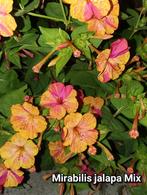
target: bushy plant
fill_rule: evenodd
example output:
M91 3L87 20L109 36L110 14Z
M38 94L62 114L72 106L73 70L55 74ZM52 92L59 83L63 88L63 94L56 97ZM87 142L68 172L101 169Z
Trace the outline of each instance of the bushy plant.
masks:
M147 64L147 39L146 35L147 23L146 13L147 9L147 0L130 2L114 0L61 0L57 1L31 0L0 0L0 45L1 49L0 54L0 133L0 187L14 187L23 183L26 173L41 170L50 170L49 174L45 175L45 179L49 178L53 172L60 173L67 175L85 173L89 175L97 174L118 175L134 173L142 176L142 183L129 183L131 194L146 193L147 161L146 151L147 147L147 98L146 94ZM90 183L60 183L60 195L69 190L72 195L77 190L90 188L94 191L98 187Z

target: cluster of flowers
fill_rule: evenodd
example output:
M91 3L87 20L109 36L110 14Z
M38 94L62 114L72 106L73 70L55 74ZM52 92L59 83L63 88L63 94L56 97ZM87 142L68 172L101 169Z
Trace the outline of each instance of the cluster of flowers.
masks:
M88 112L83 114L77 111L80 105L78 99L77 92L72 85L65 85L59 82L55 82L50 84L48 89L42 95L40 101L40 105L42 109L48 109L49 113L46 118L40 115L38 107L32 105L31 101L26 101L22 104L16 104L11 107L11 113L10 122L13 128L16 133L0 148L0 155L3 161L3 162L0 166L0 185L5 187L9 187L16 186L22 182L23 178L23 169L29 169L33 167L35 162L35 157L39 151L39 147L32 140L37 137L46 130L50 120L54 119L60 122L62 120L64 123L63 128L59 129L55 128L55 132L57 131L61 131L61 140L59 141L49 143L49 149L51 155L57 163L64 163L75 154L85 151L89 145L88 151L93 154L97 152L94 146L93 146L98 138L99 134L98 130L96 129L97 117L101 115L101 109L104 103L103 99L99 97L95 98L91 96L85 97L81 96L82 98L83 104L90 106ZM69 153L65 152L65 148L69 147Z
M100 39L108 39L112 37L112 35L114 32L118 27L119 22L118 18L119 14L119 5L118 0L63 0L63 2L70 4L70 14L73 18L77 19L82 22L86 22L88 26L88 30L91 31L95 32L95 36Z
M80 21L88 23L88 30L95 32L95 36L100 39L107 39L112 37L113 32L117 29L118 25L119 5L117 0L106 0L102 1L98 0L64 0L64 2L70 4L70 15L74 18L78 19ZM130 55L127 40L125 39L119 39L112 43L110 49L106 49L100 52L96 60L97 68L99 73L98 80L102 82L107 82L112 79L113 80L118 78L125 68L125 66L129 59ZM17 25L13 17L9 14L12 10L13 0L8 1L0 1L0 35L5 36L12 36L15 29L16 29Z
M61 141L49 142L49 148L50 154L57 163L64 163L76 154L81 153L87 150L92 155L96 154L96 149L94 145L97 141L100 135L97 129L97 117L101 115L101 109L104 103L103 99L99 97L93 97L91 96L87 97L81 96L80 100L77 92L72 85L65 85L59 82L56 82L49 85L48 89L42 95L40 101L40 109L48 109L49 114L46 118L40 114L38 107L34 106L31 101L26 101L22 104L16 104L11 107L11 113L10 122L16 134L0 148L0 154L2 161L0 165L0 186L9 187L17 186L19 184L23 181L24 169L31 169L35 163L35 157L38 153L40 147L34 143L34 139L39 137L43 133L48 130L48 126L51 120L56 120L58 125L62 120L63 126L61 129L60 125L53 130L57 131L61 131ZM118 26L119 7L118 0L64 0L64 2L70 4L70 15L74 18L87 23L89 31L95 32L95 36L100 39L107 39L112 37L112 35ZM104 83L118 78L125 68L130 56L128 44L126 39L118 39L111 44L110 49L106 49L103 51L99 52L95 62L99 73L98 78L99 81ZM12 10L13 0L0 1L0 36L9 37L13 35L13 32L17 26L13 17L9 14ZM83 105L88 105L89 107L88 111L82 115L81 111L81 101Z

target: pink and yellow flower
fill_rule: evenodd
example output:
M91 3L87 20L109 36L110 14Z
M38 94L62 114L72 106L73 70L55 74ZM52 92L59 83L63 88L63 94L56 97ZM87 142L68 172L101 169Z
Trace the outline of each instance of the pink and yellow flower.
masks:
M5 187L14 187L18 186L18 184L22 183L24 177L23 176L24 173L22 171L18 170L13 170L6 168L4 164L0 164L0 186Z
M73 156L73 153L71 152L66 153L65 151L65 147L61 141L58 141L54 142L49 142L49 146L48 144L49 148L50 154L54 159L56 163L62 164L66 162L67 160Z
M90 112L94 114L96 117L101 116L101 109L104 104L104 100L102 98L98 97L87 96L89 97L85 97L83 101L85 105L90 105Z
M128 61L130 57L130 54L127 41L126 39L118 39L118 40L112 43L110 49L106 49L99 54L96 60L97 68L98 72L99 70L98 80L105 83L111 80L111 79L114 80L118 78L121 75L125 68L125 66Z
M102 0L104 1L98 0L64 0L65 4L66 3L72 4L70 6L70 14L72 17L88 24L88 27L89 31L94 31L96 36L100 39L106 39L111 38L113 33L118 27L119 20L118 19L119 11L119 7L118 0Z
M27 138L33 139L37 137L38 133L40 133L44 131L46 129L47 125L47 124L44 117L39 115L39 111L37 107L33 106L31 103L25 102L22 105L20 104L13 105L11 108L12 115L11 116L10 121L15 131L20 132L21 135Z
M60 120L61 119L65 116L66 112L69 113L76 112L76 111L78 107L78 102L76 98L77 94L76 90L74 90L72 85L67 85L66 87L63 83L57 82L52 84L51 84L48 89L48 90L43 93L41 97L41 103L40 101L41 106L46 107L44 108L49 108L50 113L50 117L56 119Z
M0 35L4 36L5 37L9 37L13 35L13 31L16 29L17 25L14 18L9 14L12 10L13 0L0 0Z
M37 155L38 151L38 147L34 144L32 140L28 140L20 135L21 134L17 133L11 139L11 140L6 142L0 149L0 154L2 158L3 160L4 158L4 163L6 167L12 169L12 170L16 170L20 168L21 167L27 169L31 168L34 164L35 163L35 159L34 156Z
M78 153L85 151L87 148L87 146L93 145L96 141L98 137L98 131L94 128L96 128L96 119L93 114L89 113L87 113L83 115L80 113L71 113L65 117L64 122L65 127L63 129L63 141L64 139L63 145L66 146L70 146L70 148L71 152Z

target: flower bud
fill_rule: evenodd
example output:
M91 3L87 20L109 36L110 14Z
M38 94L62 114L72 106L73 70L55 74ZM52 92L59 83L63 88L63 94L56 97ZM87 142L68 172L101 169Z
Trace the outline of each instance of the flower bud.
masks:
M88 153L91 155L96 155L97 150L96 147L92 146L89 146Z

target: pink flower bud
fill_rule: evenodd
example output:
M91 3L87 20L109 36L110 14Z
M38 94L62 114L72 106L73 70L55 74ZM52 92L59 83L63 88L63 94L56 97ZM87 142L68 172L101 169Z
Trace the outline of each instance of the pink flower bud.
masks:
M25 103L26 102L28 102L32 103L33 101L33 97L31 96L26 95L24 98Z
M134 173L134 171L133 166L132 168L131 166L127 168L127 173L129 174Z
M93 146L89 146L88 153L92 155L96 155L97 149Z
M81 55L81 51L77 49L73 52L73 54L75 58L79 58Z
M129 131L129 136L134 139L137 139L139 136L139 132L137 131L139 130L133 129Z

